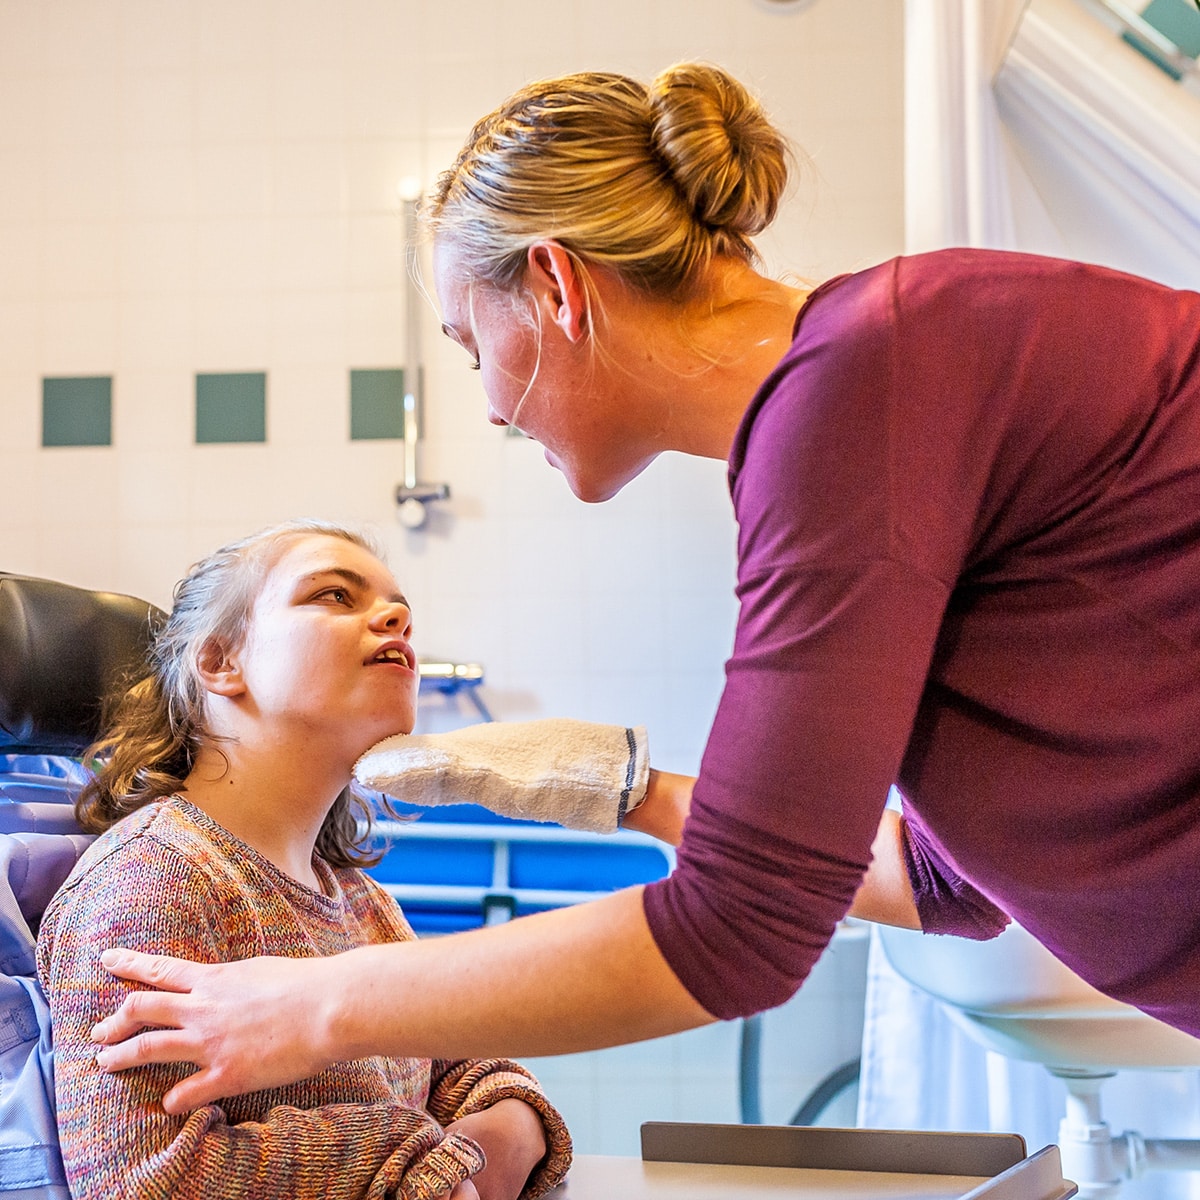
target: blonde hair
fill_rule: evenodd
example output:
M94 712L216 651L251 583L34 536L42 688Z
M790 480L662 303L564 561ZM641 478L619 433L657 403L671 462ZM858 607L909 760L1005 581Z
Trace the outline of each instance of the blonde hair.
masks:
M231 650L243 644L258 591L287 542L314 534L343 539L379 556L379 550L366 534L343 526L315 520L293 520L228 544L194 565L174 589L172 612L155 636L149 654L149 673L111 701L101 737L87 752L85 761L95 761L95 773L76 800L76 818L84 830L98 834L146 804L179 792L191 770L199 747L216 741L206 724L205 689L199 668L200 654L212 643ZM368 866L380 857L363 849L360 821L370 830L369 806L348 788L341 793L326 817L316 841L316 851L334 866Z
M433 236L453 243L472 276L508 291L522 275L528 246L543 237L557 240L578 259L608 266L645 293L673 296L686 293L717 255L756 262L752 239L773 221L787 184L791 151L749 90L719 67L686 62L663 71L649 86L615 73L580 73L528 85L476 124L452 167L443 173L422 208L422 221Z

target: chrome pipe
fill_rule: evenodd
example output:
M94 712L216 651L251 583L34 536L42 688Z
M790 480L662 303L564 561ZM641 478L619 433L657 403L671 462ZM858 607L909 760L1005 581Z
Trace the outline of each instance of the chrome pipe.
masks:
M424 407L420 312L423 298L418 282L418 213L419 195L405 195L401 201L405 247L405 353L403 409L404 480L396 489L395 496L401 522L410 529L422 529L428 517L428 506L432 501L448 499L451 493L447 483L423 483L419 477L419 448L422 437Z

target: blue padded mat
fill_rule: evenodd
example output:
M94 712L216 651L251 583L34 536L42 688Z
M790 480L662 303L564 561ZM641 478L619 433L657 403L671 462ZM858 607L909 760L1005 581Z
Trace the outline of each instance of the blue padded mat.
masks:
M597 895L662 878L670 867L665 851L650 845L629 845L598 835L583 838L563 831L563 841L554 841L555 826L498 816L474 804L459 804L429 809L393 802L391 807L400 818L439 826L439 836L406 838L402 828L387 843L386 857L367 873L386 886L472 887L487 895L485 899L439 900L401 896L401 904L412 925L419 933L441 933L476 927L484 923L484 905L508 898L514 916L557 906L541 898L530 900L520 893L564 892ZM502 838L511 829L512 837L506 847L503 882L495 883L496 857L491 833ZM522 830L537 830L539 841L521 842ZM463 826L463 838L454 838L453 826Z

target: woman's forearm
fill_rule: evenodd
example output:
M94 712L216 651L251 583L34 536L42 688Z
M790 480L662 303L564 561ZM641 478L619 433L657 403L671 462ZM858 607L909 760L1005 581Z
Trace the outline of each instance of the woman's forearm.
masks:
M623 827L646 833L670 845L677 846L681 843L683 826L689 811L693 787L696 781L694 777L659 771L651 768L646 795L641 804L624 818Z
M353 966L354 978L339 990L340 1002L329 1012L329 1042L344 1058L383 1053L433 1057L525 1056L559 1054L660 1036L710 1022L714 1019L691 997L664 960L649 932L638 887L595 902L535 915L455 937L429 939L405 948L412 956L402 959L386 947L370 947ZM455 989L472 996L469 1006L446 1005L441 998L451 980ZM381 1030L378 1016L390 1008L398 1013L397 1020Z
M713 1021L677 979L654 943L643 911L640 887L583 905L533 915L499 926L420 942L367 947L327 959L255 959L211 966L121 952L104 955L109 970L165 990L132 992L119 1011L97 1028L96 1039L108 1043L99 1060L106 1069L119 1070L146 1062L187 1061L200 1069L163 1099L168 1112L183 1112L215 1098L283 1084L318 1072L334 1062L379 1054L450 1058L557 1054L661 1036ZM125 1041L145 1026L163 1026Z
M904 858L902 836L901 814L892 810L885 810L872 847L872 858L869 868L849 910L849 915L879 923L916 930L922 928Z

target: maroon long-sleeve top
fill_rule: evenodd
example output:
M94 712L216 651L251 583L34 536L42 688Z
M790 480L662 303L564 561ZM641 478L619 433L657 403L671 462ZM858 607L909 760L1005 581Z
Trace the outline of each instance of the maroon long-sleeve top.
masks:
M800 313L792 346L752 401L732 448L729 477L739 528L739 618L734 648L673 877L646 889L645 906L657 944L688 989L714 1015L729 1017L781 1003L803 980L857 891L890 784L907 797L909 864L925 929L986 937L1010 914L1094 986L1200 1036L1200 296L1092 266L1018 254L957 250L899 259L822 285Z

